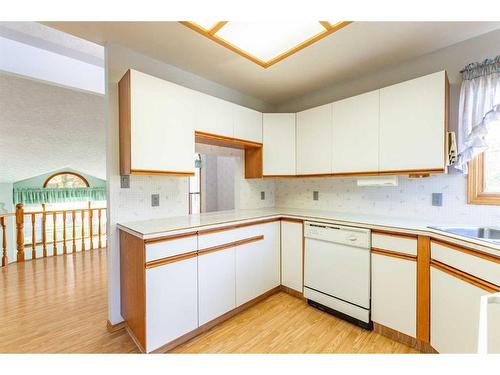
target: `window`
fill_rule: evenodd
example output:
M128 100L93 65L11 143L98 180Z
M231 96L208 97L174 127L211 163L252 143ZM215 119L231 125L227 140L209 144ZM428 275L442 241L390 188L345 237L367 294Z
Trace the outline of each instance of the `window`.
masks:
M468 180L468 203L477 204L500 205L500 122L489 123L488 130L488 150L478 156L470 162Z
M43 188L85 188L90 186L87 180L83 177L75 173L67 172L58 173L49 177L45 182Z
M197 214L201 213L201 175L200 171L201 167L201 154L196 154L194 159L195 167L195 175L190 177L189 178L189 214Z

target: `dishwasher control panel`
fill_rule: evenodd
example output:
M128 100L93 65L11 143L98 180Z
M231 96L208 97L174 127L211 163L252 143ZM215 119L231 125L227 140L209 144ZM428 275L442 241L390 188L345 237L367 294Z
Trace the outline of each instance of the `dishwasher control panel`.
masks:
M370 229L343 226L327 223L305 221L304 226L304 237L314 239L343 244L357 247L370 248L371 242Z

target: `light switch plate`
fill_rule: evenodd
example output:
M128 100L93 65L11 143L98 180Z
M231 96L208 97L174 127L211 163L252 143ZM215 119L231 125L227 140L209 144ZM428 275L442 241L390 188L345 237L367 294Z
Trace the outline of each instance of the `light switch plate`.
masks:
M263 191L262 190L260 194L261 196L261 200L265 200L265 192Z
M442 193L432 193L432 206L442 206L443 204L443 198Z
M151 197L151 205L152 207L156 207L160 205L159 198L160 200L159 194L152 194Z
M120 176L120 187L123 188L130 188L130 175L124 175Z
M319 191L313 191L313 200L318 201L319 199Z

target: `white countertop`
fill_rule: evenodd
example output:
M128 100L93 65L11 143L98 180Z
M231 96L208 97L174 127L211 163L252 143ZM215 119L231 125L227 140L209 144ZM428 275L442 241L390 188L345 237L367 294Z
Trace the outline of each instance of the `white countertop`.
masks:
M320 210L312 210L276 207L259 209L224 211L140 221L124 223L119 223L118 227L132 234L144 239L156 238L171 234L184 232L202 227L211 227L225 225L229 225L234 222L240 222L251 221L266 218L286 216L309 220L322 220L338 224L355 226L373 229L377 229L416 234L431 235L436 238L452 241L465 246L472 246L479 249L497 254L500 250L500 245L492 244L487 242L450 234L428 228L428 226L453 226L464 227L471 226L471 223L445 222L436 222L430 218L423 219L401 218L390 216L360 214Z

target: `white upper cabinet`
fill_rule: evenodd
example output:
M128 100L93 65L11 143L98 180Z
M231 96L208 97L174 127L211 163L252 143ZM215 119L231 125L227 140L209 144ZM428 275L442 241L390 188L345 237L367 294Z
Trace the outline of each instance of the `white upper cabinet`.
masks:
M379 167L379 90L370 92L339 101L333 103L333 139L332 162L333 173L377 172Z
M233 104L224 100L200 93L197 93L197 104L195 114L195 130L208 133L230 137L234 137L233 124Z
M296 175L296 126L295 121L296 117L295 113L273 113L273 114L263 114L263 174L268 176L275 175Z
M445 170L445 144L447 85L446 71L436 73L384 88L380 90L380 171Z
M297 113L296 150L296 167L298 175L319 174L328 174L332 173L332 104L328 104Z
M194 173L193 155L195 150L194 133L195 93L191 90L169 82L137 71L130 70L130 168L131 172Z
M262 143L262 113L239 105L233 104L233 114L234 134L234 138L261 143Z

